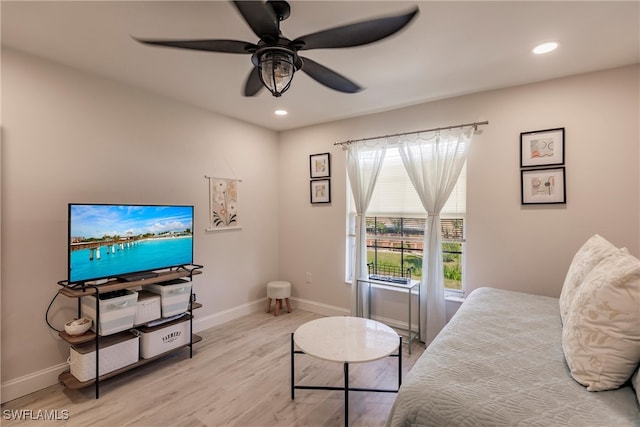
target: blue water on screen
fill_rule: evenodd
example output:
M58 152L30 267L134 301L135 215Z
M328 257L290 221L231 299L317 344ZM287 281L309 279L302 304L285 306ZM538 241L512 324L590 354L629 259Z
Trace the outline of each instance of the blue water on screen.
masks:
M100 260L96 256L90 261L90 249L75 250L71 252L71 260L70 282L74 282L99 278L112 277L128 273L158 269L174 266L191 264L193 262L192 255L192 236L166 238L143 240L124 248L115 247L115 252L110 251L106 245L100 247Z

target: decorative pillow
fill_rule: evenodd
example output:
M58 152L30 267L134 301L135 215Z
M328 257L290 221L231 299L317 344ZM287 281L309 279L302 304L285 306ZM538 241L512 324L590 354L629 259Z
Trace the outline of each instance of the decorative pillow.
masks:
M566 317L579 286L595 266L600 263L603 259L615 252L617 248L604 238L597 234L587 240L574 256L567 273L562 289L559 301L561 318L563 325L566 321Z
M588 275L577 291L562 331L562 344L565 356L573 378L580 383L586 386L588 391L600 391L618 388L629 379L640 362L640 260L632 256L626 248L618 250L600 262Z

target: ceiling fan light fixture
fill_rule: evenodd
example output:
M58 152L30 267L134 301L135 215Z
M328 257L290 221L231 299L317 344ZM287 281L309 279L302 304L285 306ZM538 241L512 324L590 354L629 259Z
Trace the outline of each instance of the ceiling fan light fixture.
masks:
M224 39L196 39L180 40L134 39L143 44L201 51L241 54L250 54L253 67L246 79L243 90L243 96L256 96L264 85L275 97L279 97L290 87L295 71L301 70L322 85L343 93L355 93L363 89L347 78L328 68L309 59L298 55L298 51L303 50L355 47L373 43L393 35L410 23L420 10L417 6L406 13L351 23L304 35L293 40L284 37L280 29L280 22L290 17L291 7L286 0L249 1L234 0L233 4L259 40L256 44L244 41Z
M264 86L276 97L280 97L289 88L296 70L294 55L283 49L269 49L260 55L258 66L260 70L259 76Z

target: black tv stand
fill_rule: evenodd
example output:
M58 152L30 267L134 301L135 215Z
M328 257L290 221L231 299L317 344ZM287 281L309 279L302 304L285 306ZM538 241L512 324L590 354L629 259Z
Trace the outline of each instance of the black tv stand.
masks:
M117 276L117 280L124 282L132 282L137 281L154 278L158 277L158 273L153 271L148 271L150 272L134 273L121 275Z

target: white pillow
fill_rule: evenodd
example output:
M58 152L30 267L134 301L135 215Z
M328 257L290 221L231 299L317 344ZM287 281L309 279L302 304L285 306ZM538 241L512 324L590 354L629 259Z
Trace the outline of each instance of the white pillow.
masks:
M576 381L586 386L588 391L600 391L618 388L629 379L640 362L640 261L634 257L625 249L620 249L600 262L588 275L578 289L564 324L562 335L562 344L566 359L572 375Z
M583 244L583 246L576 252L568 270L561 292L559 302L561 318L564 325L566 321L566 317L579 286L595 266L600 263L603 259L615 252L617 248L604 238L597 234L595 234Z

